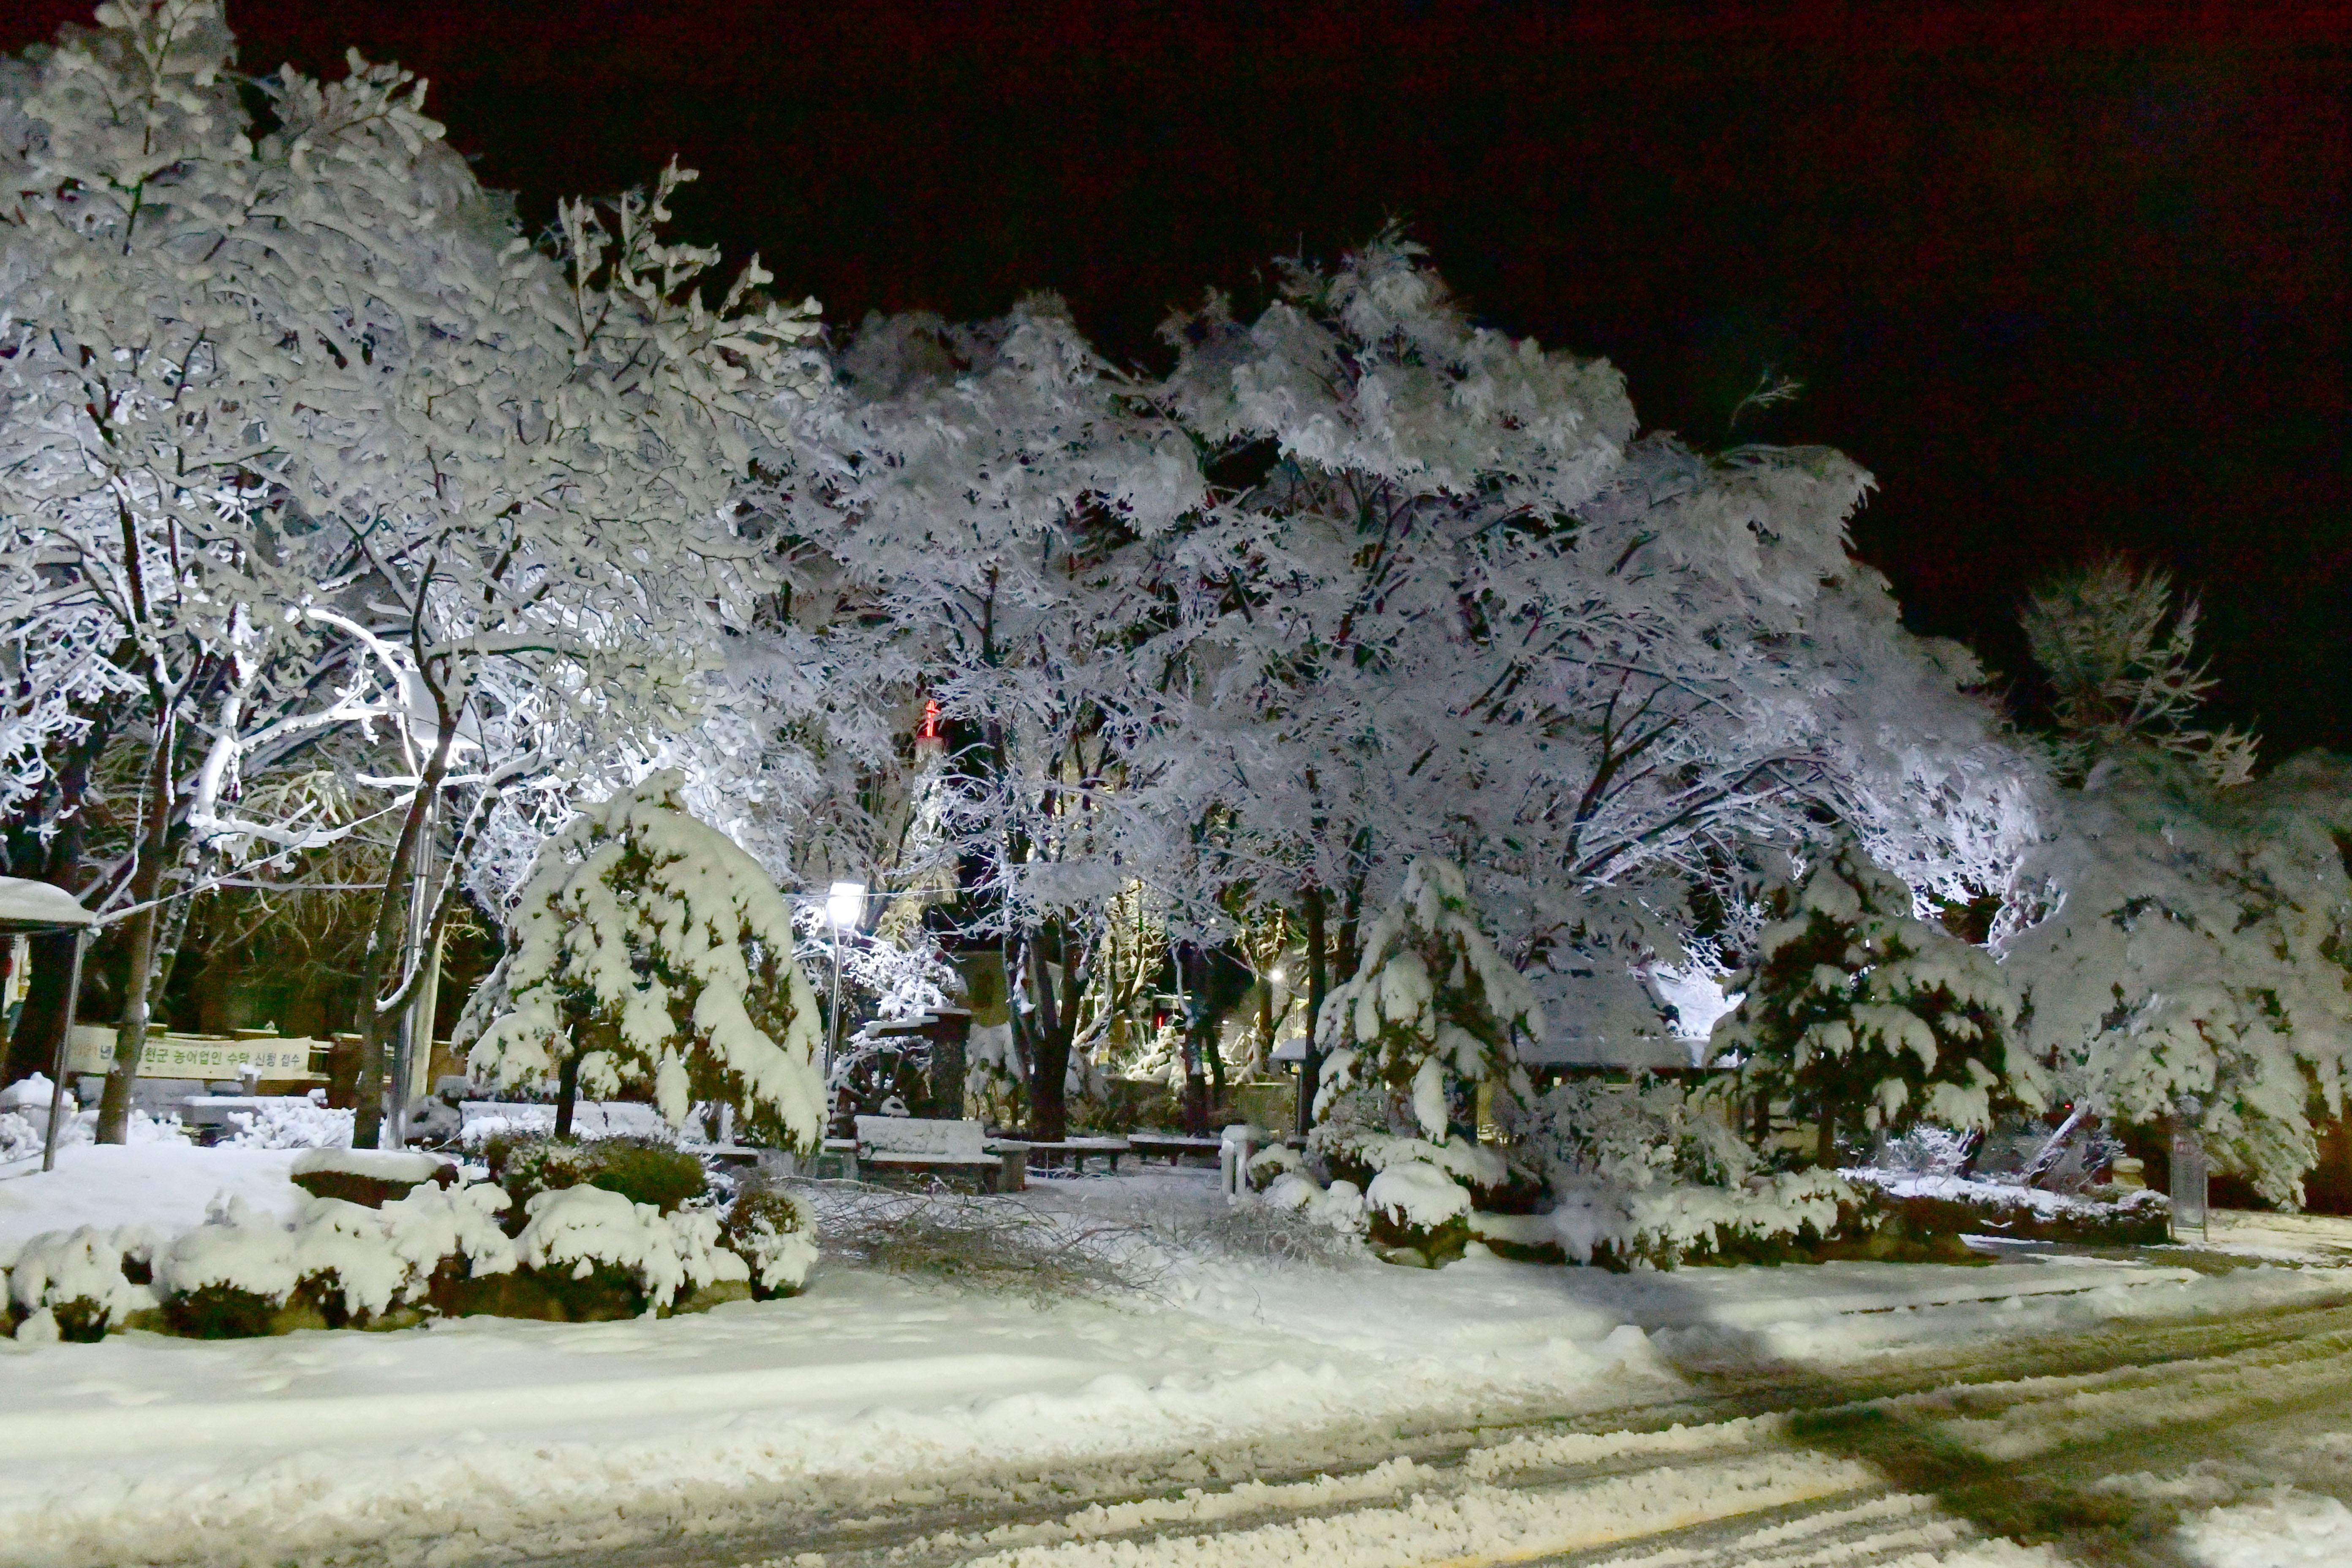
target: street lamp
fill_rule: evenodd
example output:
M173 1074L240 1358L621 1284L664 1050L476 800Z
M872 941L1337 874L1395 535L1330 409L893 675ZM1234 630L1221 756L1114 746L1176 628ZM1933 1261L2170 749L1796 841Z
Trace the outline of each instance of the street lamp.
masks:
M835 1097L831 1075L840 1045L842 951L845 933L860 923L866 889L864 884L849 881L835 881L829 889L826 910L833 934L833 986L824 1076L827 1099L827 1122L832 1121Z

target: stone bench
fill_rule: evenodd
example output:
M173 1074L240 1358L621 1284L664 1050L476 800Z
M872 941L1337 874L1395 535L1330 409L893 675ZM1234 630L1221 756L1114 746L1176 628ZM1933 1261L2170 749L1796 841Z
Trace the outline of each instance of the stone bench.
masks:
M891 1176L936 1176L951 1181L970 1181L985 1193L1010 1192L1023 1189L1029 1144L987 1138L984 1125L978 1121L857 1116L855 1158L862 1180Z
M1206 1163L1218 1159L1223 1141L1218 1138L1198 1138L1170 1133L1135 1132L1126 1136L1130 1152L1139 1159L1165 1158L1172 1164L1181 1164L1187 1159L1197 1159Z

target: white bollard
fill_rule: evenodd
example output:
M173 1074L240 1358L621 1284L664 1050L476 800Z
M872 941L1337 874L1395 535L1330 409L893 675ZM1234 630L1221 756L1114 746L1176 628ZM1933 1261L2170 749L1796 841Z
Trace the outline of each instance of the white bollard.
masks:
M1252 1156L1253 1144L1258 1134L1258 1130L1249 1124L1234 1124L1224 1128L1221 1133L1219 1153L1221 1187L1228 1203L1234 1202L1246 1187L1246 1167Z

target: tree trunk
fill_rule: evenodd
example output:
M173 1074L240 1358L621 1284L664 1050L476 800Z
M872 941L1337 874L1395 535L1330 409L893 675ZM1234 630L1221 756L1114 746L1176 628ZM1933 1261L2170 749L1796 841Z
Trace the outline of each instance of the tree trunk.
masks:
M1036 1004L1033 1013L1037 1025L1031 1041L1029 1095L1029 1131L1032 1141L1058 1143L1067 1136L1066 1079L1076 1023L1076 996L1072 994L1077 968L1063 921L1047 921L1028 944L1030 984ZM1049 936L1058 955L1063 976L1063 995L1057 998L1045 949Z
M411 981L409 933L414 882L433 801L444 779L459 714L437 692L436 740L408 809L387 870L375 921L362 959L359 1027L361 1041L352 1148L378 1148L385 1122L387 1047L401 1021ZM441 912L436 907L427 923L436 927ZM387 973L394 983L387 994Z
M575 1050L566 1054L559 1068L558 1094L554 1135L560 1140L572 1136L583 1055ZM361 1147L355 1140L354 1146Z
M1314 1121L1314 1104L1318 1089L1322 1056L1318 1043L1320 1016L1328 992L1328 977L1325 942L1325 897L1321 889L1309 886L1303 896L1307 970L1307 1009L1296 1114L1296 1130L1302 1138L1311 1131Z
M1814 1163L1819 1169L1835 1170L1837 1162L1836 1135L1836 1122L1833 1111L1825 1109L1817 1127L1817 1142Z
M134 909L127 932L128 960L125 999L119 1027L114 1059L102 1093L96 1139L100 1143L121 1144L126 1142L132 1092L150 1026L152 996L159 956L158 935L165 929L159 900L166 868L174 769L175 717L170 701L159 698L155 734L147 773L131 893Z

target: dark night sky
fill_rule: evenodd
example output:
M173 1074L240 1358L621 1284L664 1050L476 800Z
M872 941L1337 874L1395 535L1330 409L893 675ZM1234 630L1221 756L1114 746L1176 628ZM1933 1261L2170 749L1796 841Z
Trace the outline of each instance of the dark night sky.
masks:
M2309 744L2352 750L2352 476L2347 465L2347 168L2352 158L2352 20L2336 7L1780 6L1768 11L1459 5L889 4L818 8L709 0L405 4L384 0L229 0L246 69L337 70L346 44L431 78L430 107L490 184L519 190L535 217L562 192L608 192L646 179L674 152L706 175L678 209L689 235L761 253L788 292L814 291L838 322L877 309L992 314L1026 289L1056 288L1115 357L1160 363L1150 329L1210 283L1255 300L1260 264L1297 249L1327 258L1401 216L1482 319L1617 363L1646 422L1720 445L1728 411L1769 363L1806 382L1798 403L1740 425L1741 438L1828 442L1856 455L1883 484L1856 525L1859 552L1893 577L1915 627L1969 638L2001 670L2022 663L2011 614L2022 587L2050 567L2110 547L2168 566L2204 597L2223 714L2263 723L2273 758ZM38 40L87 5L20 0L0 18L0 50Z

